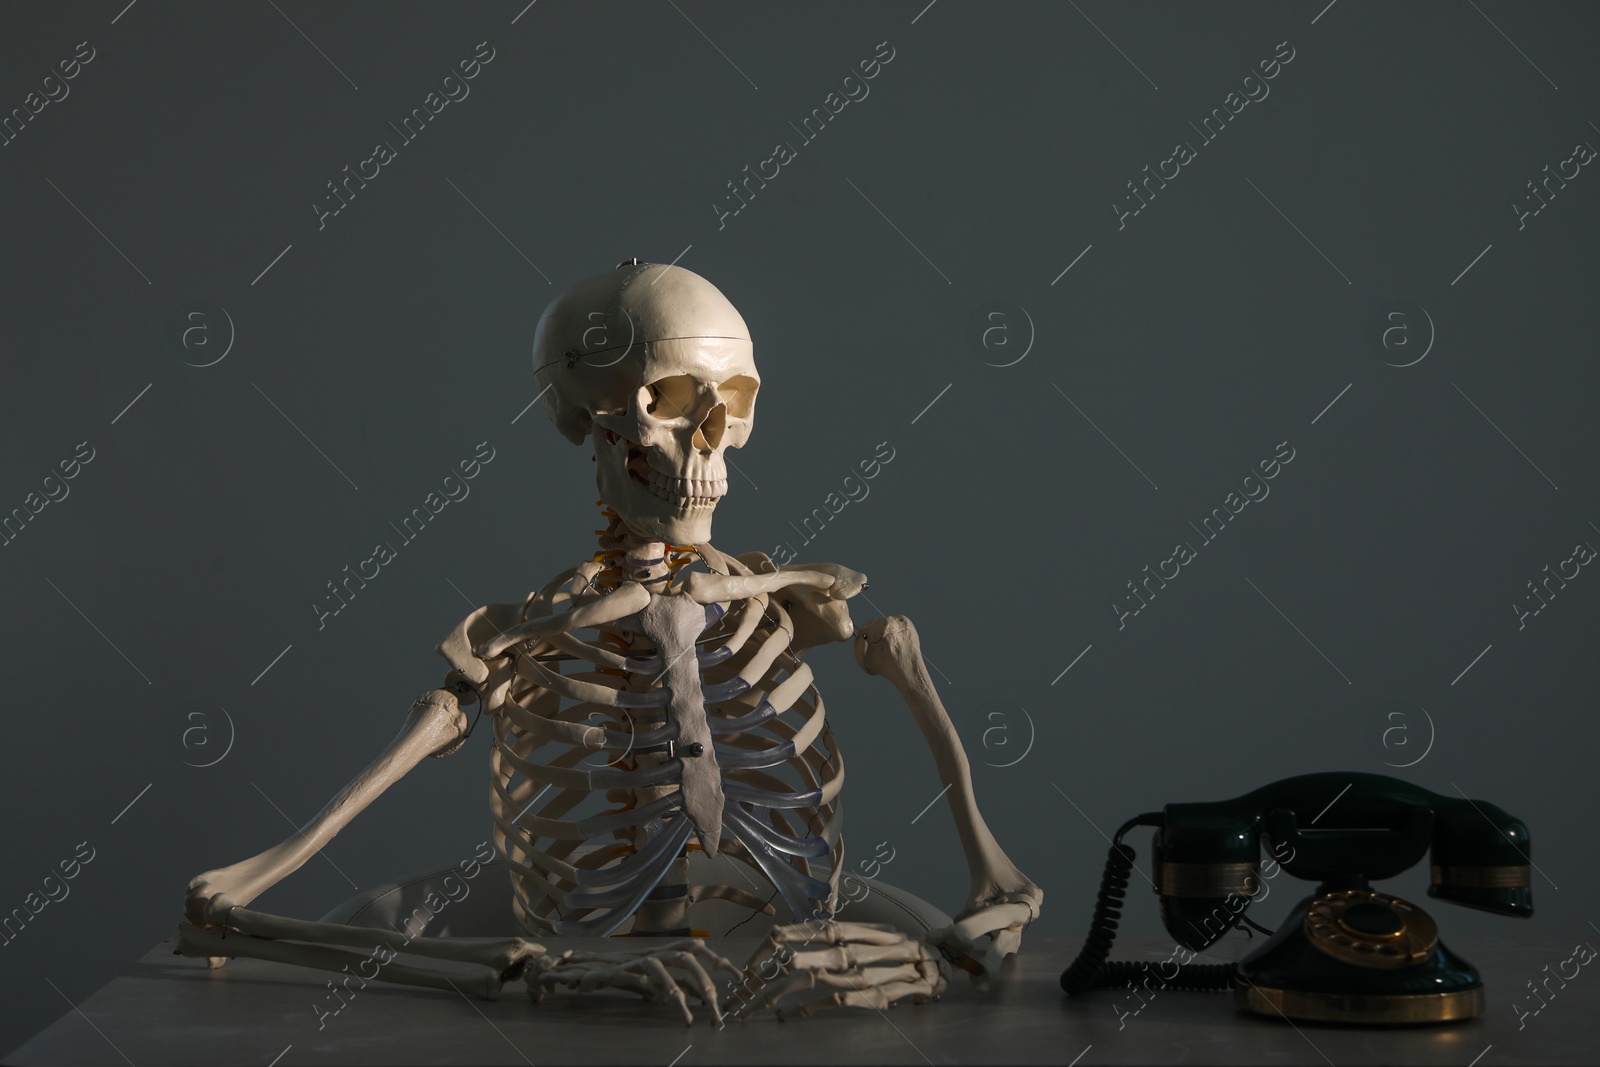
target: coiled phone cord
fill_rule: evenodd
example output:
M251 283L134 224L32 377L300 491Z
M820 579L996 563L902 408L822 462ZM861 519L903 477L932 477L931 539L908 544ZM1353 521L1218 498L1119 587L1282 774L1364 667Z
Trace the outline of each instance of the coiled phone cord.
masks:
M1134 986L1153 980L1158 986L1195 991L1221 991L1231 987L1237 964L1175 964L1178 972L1170 978L1160 971L1162 965L1145 961L1111 961L1107 959L1118 929L1122 905L1136 854L1133 848L1122 843L1123 836L1136 826L1161 826L1162 813L1146 813L1128 821L1117 832L1109 853L1091 925L1082 951L1061 976L1060 985L1067 994L1074 995L1100 988L1116 988Z

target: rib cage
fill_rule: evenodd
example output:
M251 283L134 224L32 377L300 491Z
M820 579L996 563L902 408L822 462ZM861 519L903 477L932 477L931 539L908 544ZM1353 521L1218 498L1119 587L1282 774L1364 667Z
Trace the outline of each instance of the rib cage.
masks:
M633 919L635 932L686 933L688 908L696 900L721 898L759 910L773 889L796 916L831 912L840 868L843 765L809 668L788 648L795 627L785 609L763 594L706 606L707 625L695 644L702 690L724 797L721 851L757 875L749 886L688 884L687 850L696 849L679 787L683 757L667 755L676 728L668 721L660 658L641 633L628 631L628 619L519 643L493 662L483 696L494 726L491 772L495 845L512 870L515 909L520 925L532 935L615 934ZM508 624L569 610L601 598L589 584L597 568L588 564L564 572L528 600ZM732 573L752 573L741 563L704 546L708 560Z

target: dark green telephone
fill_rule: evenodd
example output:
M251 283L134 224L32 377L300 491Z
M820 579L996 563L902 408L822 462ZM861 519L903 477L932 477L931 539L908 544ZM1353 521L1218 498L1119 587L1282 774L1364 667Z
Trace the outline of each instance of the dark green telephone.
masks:
M1170 805L1126 822L1115 834L1089 936L1079 956L1060 978L1068 995L1099 988L1133 986L1232 991L1240 1008L1289 1019L1366 1024L1438 1022L1471 1018L1483 1009L1483 985L1476 969L1440 943L1434 921L1419 906L1370 888L1369 881L1397 876L1432 851L1430 897L1505 915L1532 916L1529 834L1525 824L1490 803L1440 795L1391 777L1358 773L1320 773L1286 779L1228 801ZM1263 892L1261 846L1267 844L1275 858L1267 864L1321 884L1265 943L1236 964L1107 962L1135 853L1121 838L1136 826L1154 826L1154 878L1165 928L1191 955L1206 949L1241 921L1250 902Z

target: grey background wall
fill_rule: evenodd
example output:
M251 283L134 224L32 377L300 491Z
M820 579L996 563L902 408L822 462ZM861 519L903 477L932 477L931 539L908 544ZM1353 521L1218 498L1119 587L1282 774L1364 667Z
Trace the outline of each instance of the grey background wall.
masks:
M910 614L973 759L982 806L1013 856L1048 892L1037 934L1078 936L1086 925L1108 833L1124 818L1170 801L1220 799L1288 775L1335 768L1389 774L1504 805L1533 828L1539 915L1525 924L1438 907L1446 933L1592 938L1597 579L1573 555L1600 540L1595 421L1596 235L1596 13L1590 5L1481 3L969 4L482 3L473 5L98 2L0 9L0 111L26 109L1 148L0 511L25 510L0 553L5 610L2 910L22 907L60 862L93 850L73 881L0 949L0 1048L21 1042L171 932L188 877L278 841L366 763L445 668L431 647L475 603L514 599L593 551L593 468L529 406L534 320L560 287L631 257L685 265L720 285L750 322L765 386L714 535L719 546L846 563L873 579L856 615ZM850 840L858 857L883 840L896 850L884 876L952 909L966 891L962 860L931 761L898 698L838 646L813 656L850 766ZM356 888L465 856L488 835L485 738L421 768L261 906L313 918ZM312 607L483 441L493 462L336 616ZM796 528L880 448L894 458L807 543ZM409 143L394 128L465 60L492 54ZM384 141L395 155L337 214L327 186ZM1127 583L1164 564L1182 541L1196 554L1137 614ZM781 141L795 154L738 212L727 184L765 165ZM1194 527L1246 490L1258 495L1210 542ZM808 142L800 120L847 90L857 94ZM1528 582L1578 569L1535 616ZM1130 930L1156 932L1154 901L1133 895ZM1258 462L1293 452L1270 482L1244 482ZM861 61L893 53L869 82L844 82ZM45 76L91 50L69 81ZM1425 872L1393 884L1420 899ZM1288 895L1258 909L1270 926Z

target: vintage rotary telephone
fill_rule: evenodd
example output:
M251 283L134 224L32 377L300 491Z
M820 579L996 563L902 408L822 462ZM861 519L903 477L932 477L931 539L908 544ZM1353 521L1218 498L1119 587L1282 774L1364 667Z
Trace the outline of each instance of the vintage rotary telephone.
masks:
M1437 1022L1470 1018L1482 1010L1484 990L1476 968L1440 943L1433 919L1417 905L1370 888L1369 881L1397 876L1432 850L1430 897L1522 918L1532 915L1528 829L1492 803L1436 794L1396 778L1360 773L1320 773L1285 779L1226 802L1174 804L1127 821L1115 834L1090 931L1082 953L1060 978L1069 995L1110 986L1232 991L1240 1008L1289 1019L1366 1024ZM1190 953L1203 951L1242 920L1249 902L1262 892L1260 848L1267 844L1284 871L1320 883L1315 894L1298 903L1280 929L1238 964L1195 964L1107 961L1135 854L1121 839L1135 826L1155 826L1153 874L1165 928Z

